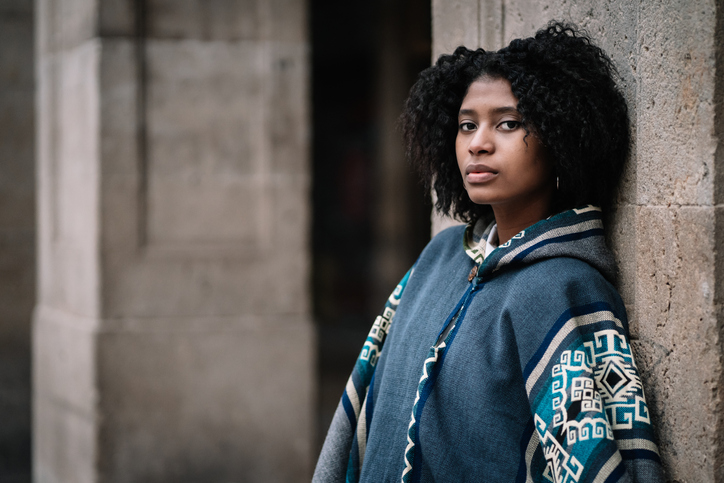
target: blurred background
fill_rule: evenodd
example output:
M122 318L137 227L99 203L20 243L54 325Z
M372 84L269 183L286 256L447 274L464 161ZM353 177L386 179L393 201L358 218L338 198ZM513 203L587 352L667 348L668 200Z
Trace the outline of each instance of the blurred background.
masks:
M408 90L431 57L430 0L335 2L328 0L0 0L0 365L0 482L183 481L307 481L344 385L369 327L389 294L430 238L430 202L404 158L396 123Z
M405 0L347 3L319 0L311 2L313 146L313 227L312 236L314 317L317 324L319 364L319 429L320 443L339 400L340 395L370 325L399 280L413 263L429 238L431 205L415 174L405 162L397 123L406 95L420 71L429 66L431 54L430 0Z

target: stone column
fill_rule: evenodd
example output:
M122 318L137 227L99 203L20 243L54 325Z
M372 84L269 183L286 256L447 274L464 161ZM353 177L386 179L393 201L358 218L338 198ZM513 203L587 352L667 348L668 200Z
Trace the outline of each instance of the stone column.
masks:
M30 399L31 390L30 361L31 318L35 297L35 274L34 125L33 2L22 0L7 0L0 3L0 412L2 419L0 426L0 481L29 481L30 473L31 424Z
M307 481L311 473L312 411L314 362L308 291L308 49L304 0L37 0L39 272L40 284L34 324L34 473L36 483L232 481L271 482Z
M722 334L722 303L724 299L724 262L721 256L724 233L724 171L722 151L724 95L724 6L715 0L657 2L652 0L567 1L563 0L435 0L433 4L433 37L435 53L447 52L459 44L496 49L515 38L529 36L552 19L570 20L585 28L615 61L629 105L634 141L612 225L608 227L610 242L617 257L620 271L619 289L628 307L632 336L649 403L658 431L661 455L670 480L684 482L724 482L724 410L721 393L724 385Z

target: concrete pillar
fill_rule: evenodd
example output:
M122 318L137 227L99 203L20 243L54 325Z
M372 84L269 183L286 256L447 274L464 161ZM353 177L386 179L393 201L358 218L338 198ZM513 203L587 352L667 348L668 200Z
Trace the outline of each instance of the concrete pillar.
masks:
M35 278L34 121L33 8L32 2L25 0L6 0L0 3L0 412L2 419L0 426L0 481L29 481L30 475L31 422L30 413L30 348L31 318L35 297Z
M39 272L40 284L34 324L34 476L37 483L234 481L269 482L308 481L312 458L313 338L308 297L308 49L304 0L37 0Z
M629 105L634 136L633 151L619 195L614 224L609 227L609 238L618 260L620 272L619 288L628 307L633 341L659 436L662 457L670 480L684 482L724 482L724 437L722 315L724 264L721 256L724 233L722 143L724 6L715 0L657 2L653 0L620 0L568 2L564 0L435 0L433 7L433 37L435 54L449 51L459 44L496 49L517 37L529 36L552 19L572 20L592 35L615 61Z

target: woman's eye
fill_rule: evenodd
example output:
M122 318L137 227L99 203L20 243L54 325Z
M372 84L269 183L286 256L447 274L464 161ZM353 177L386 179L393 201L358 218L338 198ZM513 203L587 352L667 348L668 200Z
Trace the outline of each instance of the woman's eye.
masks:
M459 127L460 131L467 132L474 131L476 127L474 123L470 122L464 122L459 125Z
M516 129L522 124L518 121L505 121L500 124L500 128L505 131L511 131Z

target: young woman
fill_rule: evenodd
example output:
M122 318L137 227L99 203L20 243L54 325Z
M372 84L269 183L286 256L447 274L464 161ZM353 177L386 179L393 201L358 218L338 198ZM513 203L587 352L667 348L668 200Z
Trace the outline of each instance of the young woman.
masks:
M553 23L533 38L515 40L497 52L459 48L422 73L411 93L401 120L408 156L436 192L438 209L468 222L467 226L448 228L433 239L393 293L368 336L331 425L314 477L314 482L614 482L660 482L663 477L648 410L630 343L625 308L613 284L616 269L604 239L601 207L608 209L629 149L629 124L625 100L615 85L612 61L583 34L568 25Z

